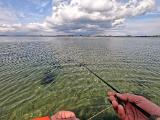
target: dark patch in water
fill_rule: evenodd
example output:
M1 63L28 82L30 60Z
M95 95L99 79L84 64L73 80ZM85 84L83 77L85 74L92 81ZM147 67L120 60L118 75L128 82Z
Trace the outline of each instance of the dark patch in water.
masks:
M55 79L57 75L57 73L53 73L50 71L44 73L44 77L41 82L41 85L44 85L49 84L55 82Z
M58 74L60 69L62 69L62 67L59 63L59 61L54 61L50 63L49 63L51 67L52 65L52 69L47 70L44 74L44 76L41 82L41 85L45 85L55 83L55 80Z

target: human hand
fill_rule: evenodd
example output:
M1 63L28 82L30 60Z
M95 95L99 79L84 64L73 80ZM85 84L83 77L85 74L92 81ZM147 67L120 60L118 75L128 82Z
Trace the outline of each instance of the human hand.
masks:
M121 94L113 92L108 92L109 100L110 100L112 105L114 109L117 113L120 119L123 120L146 120L150 119L148 118L140 111L135 107L131 104L133 103L135 104L151 115L160 116L160 107L150 101L145 98L144 97L131 94L125 93L127 94ZM125 103L125 106L122 105L118 103L117 97L118 98Z
M78 120L78 118L76 118L75 114L73 112L67 111L61 111L57 113L51 117L51 120Z
M52 116L51 119L50 118L49 116L37 118L32 119L32 120L78 120L80 119L76 118L75 114L73 112L67 111L61 111L57 113Z

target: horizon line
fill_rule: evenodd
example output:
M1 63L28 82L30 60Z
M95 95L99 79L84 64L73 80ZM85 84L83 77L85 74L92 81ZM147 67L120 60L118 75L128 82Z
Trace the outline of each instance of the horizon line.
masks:
M0 37L160 37L160 35L0 35Z

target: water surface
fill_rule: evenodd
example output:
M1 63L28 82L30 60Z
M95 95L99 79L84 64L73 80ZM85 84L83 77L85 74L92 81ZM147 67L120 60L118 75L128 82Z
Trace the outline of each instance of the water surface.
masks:
M143 95L160 106L160 38L152 37L145 38L141 37L101 37L103 38L95 37L41 37L0 37L0 119L5 120L29 120L32 118L52 114L60 110L70 110L75 112L79 118L86 119L90 117L109 106L111 105L107 100L106 95L106 91L111 90L97 79L94 75L90 74L85 68L77 66L79 62L87 64L88 67L119 90L123 92L129 92ZM109 118L116 119L112 107L106 111L106 112L95 118L95 120Z

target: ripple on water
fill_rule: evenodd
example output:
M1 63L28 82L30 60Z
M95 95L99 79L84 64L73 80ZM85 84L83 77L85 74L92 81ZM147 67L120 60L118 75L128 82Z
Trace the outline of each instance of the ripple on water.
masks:
M160 91L159 87L160 83L160 62L159 58L160 54L160 43L159 38L100 38L86 38L86 40L82 40L82 38L59 38L42 38L48 40L44 41L41 37L39 41L33 41L32 38L23 38L24 42L21 38L16 38L17 40L11 42L8 37L6 42L0 42L0 107L3 111L0 109L1 114L0 119L6 120L4 119L28 120L34 117L47 115L53 112L65 109L74 111L81 118L86 119L101 110L110 105L106 100L106 91L110 89L101 82L84 68L76 65L78 60L79 62L86 63L89 68L106 80L112 85L123 92L131 92L143 95L160 105L159 96ZM114 117L112 110L108 110L107 113ZM46 84L41 84L44 79L50 82ZM105 114L98 117L109 117ZM25 39L30 39L29 41Z

